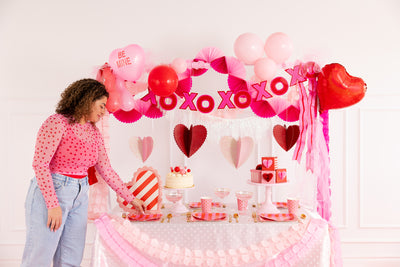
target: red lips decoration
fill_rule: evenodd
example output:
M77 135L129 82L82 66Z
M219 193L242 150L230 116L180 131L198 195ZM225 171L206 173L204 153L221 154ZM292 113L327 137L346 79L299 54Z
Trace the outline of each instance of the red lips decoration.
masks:
M320 111L343 108L350 106L360 101L364 97L367 87L365 82L360 78L349 75L343 66L337 63L333 63L324 66L318 76L317 91L320 104Z
M203 144L207 136L207 129L202 125L194 125L196 126L191 125L189 130L184 124L177 124L174 129L174 137L177 144L181 151L188 157L192 156Z
M294 145L297 141L300 133L300 130L298 125L292 125L288 127L279 125L275 125L273 129L273 134L277 142L285 151L289 151Z

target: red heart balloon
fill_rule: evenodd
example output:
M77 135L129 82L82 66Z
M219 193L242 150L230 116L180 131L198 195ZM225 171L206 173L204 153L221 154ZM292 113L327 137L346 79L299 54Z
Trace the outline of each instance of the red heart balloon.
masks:
M202 125L197 125L195 126L191 125L189 130L184 124L177 124L174 129L174 137L176 142L178 146L184 154L188 157L192 156L203 144L207 136L207 132L206 128Z
M297 141L300 133L300 130L298 125L292 125L286 128L286 125L283 126L279 125L275 125L273 129L273 134L277 142L285 151L289 151L294 145Z
M367 87L365 82L360 78L349 75L344 67L337 63L333 63L324 66L318 76L317 91L320 104L320 111L343 108L350 106L360 101L364 97Z

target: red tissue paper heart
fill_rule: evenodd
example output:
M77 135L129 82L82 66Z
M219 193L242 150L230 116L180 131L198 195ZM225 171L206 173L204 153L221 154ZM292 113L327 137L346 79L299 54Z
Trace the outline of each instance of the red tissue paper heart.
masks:
M207 129L202 125L194 125L196 126L191 125L189 129L183 124L177 124L174 129L174 138L178 146L183 153L188 157L192 156L203 144L206 139L207 135Z
M294 145L297 141L300 133L299 126L297 125L292 125L288 127L279 125L275 125L273 129L273 133L274 137L277 142L285 151L289 151Z
M364 97L367 87L365 82L360 78L349 75L344 67L337 63L333 63L324 66L318 76L317 91L320 104L320 111L332 109L337 109L347 107L357 103Z

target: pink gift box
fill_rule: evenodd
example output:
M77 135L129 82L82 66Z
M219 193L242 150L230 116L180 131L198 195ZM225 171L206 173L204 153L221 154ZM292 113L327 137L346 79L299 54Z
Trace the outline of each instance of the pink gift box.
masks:
M261 174L261 170L252 169L250 170L251 172L251 182L257 183L261 183L262 178Z
M266 170L273 171L277 168L277 157L262 157L262 170Z
M276 183L286 183L287 181L287 170L285 169L277 169L276 172Z
M275 184L276 179L275 175L275 171L263 171L265 170L261 171L261 183L264 184Z

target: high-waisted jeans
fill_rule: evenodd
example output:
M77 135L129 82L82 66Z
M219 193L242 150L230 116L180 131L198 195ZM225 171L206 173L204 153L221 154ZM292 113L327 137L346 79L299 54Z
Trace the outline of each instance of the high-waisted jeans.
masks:
M88 192L89 186L87 177L80 179L73 178L59 174L52 174L53 181L55 189L62 212L62 222L61 226L57 231L53 232L46 226L48 218L47 213L47 208L42 194L37 184L36 177L32 179L28 192L25 205L26 213L26 223L27 231L25 247L21 266L27 266L32 267L41 266L42 267L51 266L52 261L54 267L63 266L80 266L82 260L85 242L87 223L88 199Z

